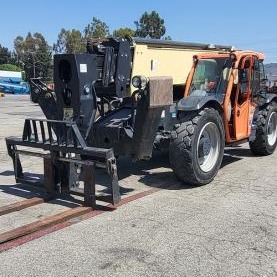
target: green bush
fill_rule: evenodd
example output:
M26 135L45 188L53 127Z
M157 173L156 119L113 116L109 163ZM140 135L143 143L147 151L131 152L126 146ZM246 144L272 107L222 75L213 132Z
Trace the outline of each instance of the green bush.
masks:
M14 71L21 72L22 70L21 68L15 65L11 64L0 64L0 70L7 71Z

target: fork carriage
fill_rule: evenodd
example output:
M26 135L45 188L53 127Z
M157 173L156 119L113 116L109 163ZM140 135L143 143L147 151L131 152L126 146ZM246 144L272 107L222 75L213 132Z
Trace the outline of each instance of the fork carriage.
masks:
M54 120L34 119L25 119L23 134L21 138L15 137L10 137L6 138L8 153L13 161L15 176L17 182L33 184L37 184L34 179L25 177L20 159L20 155L34 156L43 158L44 166L44 179L43 186L47 193L47 198L53 198L60 194L66 195L71 193L84 196L84 206L90 206L95 208L96 204L95 173L95 167L100 167L106 169L110 179L110 195L103 197L97 197L101 200L108 201L114 205L120 201L120 195L118 182L116 160L112 149L88 147L82 136L76 123L72 122ZM85 183L82 190L78 185L81 180ZM29 150L31 149L40 149L40 151ZM22 146L26 149L17 149Z

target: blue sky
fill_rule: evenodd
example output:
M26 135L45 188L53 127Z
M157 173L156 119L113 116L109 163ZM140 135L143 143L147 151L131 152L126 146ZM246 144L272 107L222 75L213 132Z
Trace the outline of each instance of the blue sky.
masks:
M44 0L40 1L28 0L23 1L17 0L1 1L0 11L0 44L12 50L14 38L18 35L25 37L28 31L33 32L41 32L51 46L56 40L58 34L62 27L69 29L75 28L81 30L90 22L94 16L106 22L111 31L121 27L128 27L135 28L134 21L139 19L144 11L156 10L165 21L167 32L174 40L184 41L234 45L239 48L261 51L266 54L266 63L277 62L277 0L250 1L240 0L224 1L214 0L210 1L162 0L115 0L95 1L81 0L77 1L53 0Z

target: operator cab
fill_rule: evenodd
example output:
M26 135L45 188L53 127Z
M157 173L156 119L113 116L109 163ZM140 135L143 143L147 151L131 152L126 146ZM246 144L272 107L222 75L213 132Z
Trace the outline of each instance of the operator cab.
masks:
M199 110L206 106L211 106L220 110L224 118L225 129L226 133L226 141L231 143L235 141L246 139L250 136L255 109L260 100L260 93L263 87L263 81L265 78L263 63L264 56L258 53L249 51L234 51L236 52L226 53L203 54L194 57L194 64L188 78L185 93L185 97L178 104L178 111L186 111Z
M197 62L191 84L189 88L189 91L188 95L191 96L201 97L213 94L214 95L218 95L221 100L225 92L224 87L224 81L226 81L226 73L223 69L227 67L228 63L228 58L224 57L220 57L218 58L202 59Z

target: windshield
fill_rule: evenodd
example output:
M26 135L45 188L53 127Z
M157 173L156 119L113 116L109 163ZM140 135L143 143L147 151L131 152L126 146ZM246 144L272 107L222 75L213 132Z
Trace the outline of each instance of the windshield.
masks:
M200 59L197 63L196 67L190 87L189 92L189 96L204 96L208 93L211 93L224 95L226 90L229 78L231 71L232 62L229 58L223 57L225 58L204 59Z

